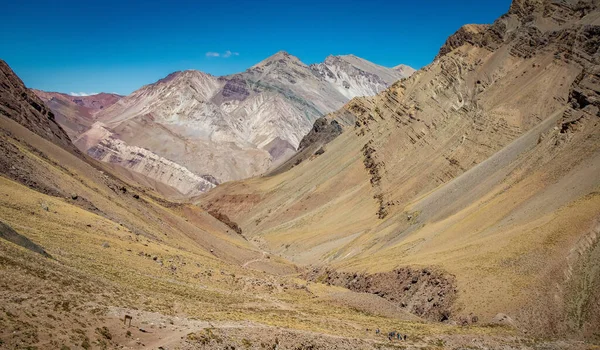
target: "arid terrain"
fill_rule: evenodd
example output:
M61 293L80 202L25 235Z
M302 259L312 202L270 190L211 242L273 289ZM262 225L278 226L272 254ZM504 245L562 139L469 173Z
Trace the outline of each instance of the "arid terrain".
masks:
M220 183L261 175L285 161L295 153L301 139L311 128L314 121L322 115L336 110L353 97L375 95L398 80L411 75L415 69L403 65L393 68L383 67L352 55L330 56L322 63L306 65L296 57L281 51L254 65L242 73L218 77L195 70L175 72L152 84L144 86L94 114L93 121L74 135L69 133L78 148L92 157L106 163L134 181L152 188L166 197L175 199L188 198L210 190ZM62 105L51 100L50 108L58 115L67 114ZM63 118L57 120L69 130L72 124L60 122ZM85 113L79 119L87 121Z
M28 89L3 60L0 65L0 349L584 349L600 349L600 1L514 0L507 14L490 25L465 25L447 40L431 64L413 73L407 66L394 68L406 76L374 96L356 97L337 110L317 119L288 158L264 176L219 184L140 146L134 151L163 165L145 173L113 162L102 162L75 145L74 133L102 132L96 123L139 95L107 97L98 105ZM323 66L309 68L344 86L326 71L345 64L332 55ZM177 191L161 174L166 167L180 180ZM133 147L113 136L111 146L128 153ZM80 120L74 106L86 107L86 118ZM211 79L193 72L186 79ZM189 199L181 195L209 191ZM66 107L58 116L56 103Z
M114 104L124 96L110 93L103 93L86 96L74 96L62 93L54 92L47 92L39 90L32 90L54 114L57 121L65 131L70 138L74 140L81 134L86 131L93 125L96 120L96 115L102 110Z
M598 339L600 296L598 289L598 238L600 219L600 138L598 1L514 1L508 13L491 25L466 25L448 39L433 63L372 98L358 98L320 120L301 143L300 152L269 176L224 184L196 200L204 209L221 211L242 228L245 236L263 249L303 266L324 266L344 273L338 277L325 274L314 278L353 290L375 292L410 312L434 320L488 320L505 313L520 330L544 336L577 336ZM419 286L420 274L415 275L418 292L411 288L399 293L384 285L369 285L368 275L402 271L406 268L438 270L455 288L454 293L427 296L425 304L409 299L423 292ZM395 286L407 289L405 277Z

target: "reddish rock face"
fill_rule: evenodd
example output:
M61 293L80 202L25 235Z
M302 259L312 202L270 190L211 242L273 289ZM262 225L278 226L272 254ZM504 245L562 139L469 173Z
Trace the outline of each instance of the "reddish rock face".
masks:
M43 100L59 99L72 102L77 105L93 110L98 110L103 109L115 103L124 96L112 93L101 93L85 96L75 96L58 92L48 92L34 89L33 91Z
M19 123L35 133L73 152L78 152L63 129L55 119L55 115L32 91L28 89L20 79L4 61L0 59L0 114L5 116Z
M36 95L45 102L50 101L57 100L65 102L69 102L75 105L82 107L91 114L108 107L120 100L124 96L112 93L102 93L86 96L75 96L58 92L49 92L33 89Z
M121 95L109 93L103 93L87 96L74 96L57 92L49 92L33 89L32 91L51 109L55 116L57 121L65 130L71 139L75 139L84 132L88 130L95 121L95 117L98 112L109 107L121 99Z

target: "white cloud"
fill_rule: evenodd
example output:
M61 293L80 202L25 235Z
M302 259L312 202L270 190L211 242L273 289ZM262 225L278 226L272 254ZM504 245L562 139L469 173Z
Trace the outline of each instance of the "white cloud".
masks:
M239 56L239 53L237 52L233 52L229 50L227 50L223 53L213 52L207 52L205 56L210 58L213 57L217 57L228 58L232 56Z
M227 50L222 56L222 57L227 58L233 56L239 56L239 53L237 52L233 52L229 50Z
M70 92L69 95L74 96L82 97L94 95L99 94L95 92L90 93L82 92Z

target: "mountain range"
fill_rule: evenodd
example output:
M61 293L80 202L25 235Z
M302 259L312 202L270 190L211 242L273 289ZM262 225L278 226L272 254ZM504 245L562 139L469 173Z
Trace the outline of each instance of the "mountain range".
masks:
M329 58L328 68L305 65L283 52L239 75L218 78L194 71L178 72L113 103L89 104L91 125L73 141L58 121L59 117L0 60L0 346L8 348L99 349L391 349L590 349L600 344L600 74L600 2L596 0L513 0L508 12L491 24L466 24L448 38L431 64L391 84L375 95L352 98L336 110L316 118L291 152L272 152L289 146L259 148L270 137L291 137L292 129L252 128L232 115L250 99L279 98L292 107L304 99L307 112L335 104L332 100L313 100L321 87L341 99L354 58ZM256 152L279 154L280 164L263 175L221 183L210 175L201 175L157 153L167 152L179 136L227 146L250 144ZM376 77L360 73L348 89L365 92L364 79L374 82ZM168 175L196 185L176 190ZM145 149L141 142L152 137L154 150ZM171 200L177 193L197 196ZM208 118L216 112L222 119Z
M354 97L374 95L396 81L411 75L415 70L403 65L393 68L382 67L352 55L330 56L322 63L307 65L286 52L279 52L241 73L222 77L217 77L194 70L176 72L123 98L113 95L92 96L99 102L92 107L66 103L64 98L37 91L40 97L45 98L63 126L81 150L95 158L118 166L121 172L172 197L188 197L207 191L222 182L242 179L262 174L282 163L294 154L301 140L319 117L335 110ZM80 97L68 97L69 102L85 100Z
M94 122L96 113L118 101L122 96L117 94L107 93L102 93L89 96L74 96L63 93L55 92L49 92L33 89L33 91L51 110L54 114L57 121L67 133L69 137L73 140L78 136L89 129Z
M524 331L557 334L594 334L600 322L600 259L600 118L600 14L598 1L538 1L514 0L508 13L490 25L465 25L445 42L434 62L373 97L355 98L337 111L319 119L301 143L299 152L269 176L223 184L195 200L207 210L220 212L239 226L246 237L262 248L303 266L327 266L327 271L315 267L314 279L357 291L377 293L417 315L440 321L449 316L442 310L451 299L453 317L471 325L472 314L487 320L504 313ZM457 288L432 296L424 304L414 300L424 289L406 287L402 293L373 284L373 278L393 272L400 266L444 270Z

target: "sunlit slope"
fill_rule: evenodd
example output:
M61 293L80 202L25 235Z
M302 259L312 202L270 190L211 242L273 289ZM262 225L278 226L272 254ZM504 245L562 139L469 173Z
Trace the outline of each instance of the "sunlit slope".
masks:
M18 106L7 116L0 116L0 147L3 155L0 159L0 229L7 227L44 250L48 257L5 239L3 231L0 240L0 291L0 338L2 346L13 348L25 346L44 348L118 348L124 344L134 348L166 346L175 347L185 342L182 336L208 327L245 328L291 327L300 330L349 336L373 323L390 328L401 328L415 335L445 332L446 327L405 322L419 319L400 310L383 313L378 310L386 306L338 288L319 286L309 289L303 280L285 276L296 272L296 268L284 260L260 251L237 233L196 206L168 202L148 190L125 183L112 175L111 170L77 152L63 133L47 116L30 110L37 106L43 107L15 76L11 76L19 90L2 90L3 106ZM347 307L331 296L342 292L351 299L353 307ZM133 327L126 329L121 319L126 314L134 315ZM22 126L31 124L38 134ZM306 338L316 337L316 333L307 333ZM362 309L375 309L366 314Z
M465 26L450 38L433 63L373 98L355 99L339 111L326 116L344 126L344 133L314 155L281 174L270 177L226 184L200 198L199 205L222 209L243 227L245 233L279 254L302 264L329 263L348 271L387 271L405 265L436 266L457 277L458 300L453 311L459 315L477 314L487 319L501 312L510 314L521 327L542 332L582 332L590 336L598 322L598 296L590 292L599 282L598 266L594 261L599 215L600 157L600 126L598 115L598 37L594 30L600 23L597 2L588 2L585 8L570 2L564 6L548 2L514 1L509 13L490 26Z
M411 335L411 341L421 347L447 335L482 339L493 342L515 334L512 329L479 327L462 329L455 326L428 323L373 295L353 293L342 288L306 282L298 278L282 276L296 272L296 268L284 260L261 252L227 227L199 208L190 205L169 203L142 189L124 183L75 155L38 136L11 120L0 116L0 141L3 148L14 152L4 154L14 169L0 177L0 217L2 222L44 249L49 258L0 238L0 308L4 314L0 322L0 339L5 347L34 346L41 348L86 348L151 347L181 347L194 339L187 335L209 329L249 332L271 346L278 341L267 336L275 332L301 332L309 343L318 337L328 337L328 343L355 348L353 342L366 342L361 348L386 348L386 338L362 331L374 325L386 329L399 329ZM134 316L133 327L124 327L122 319L125 314ZM234 334L223 340L234 343L239 337Z

